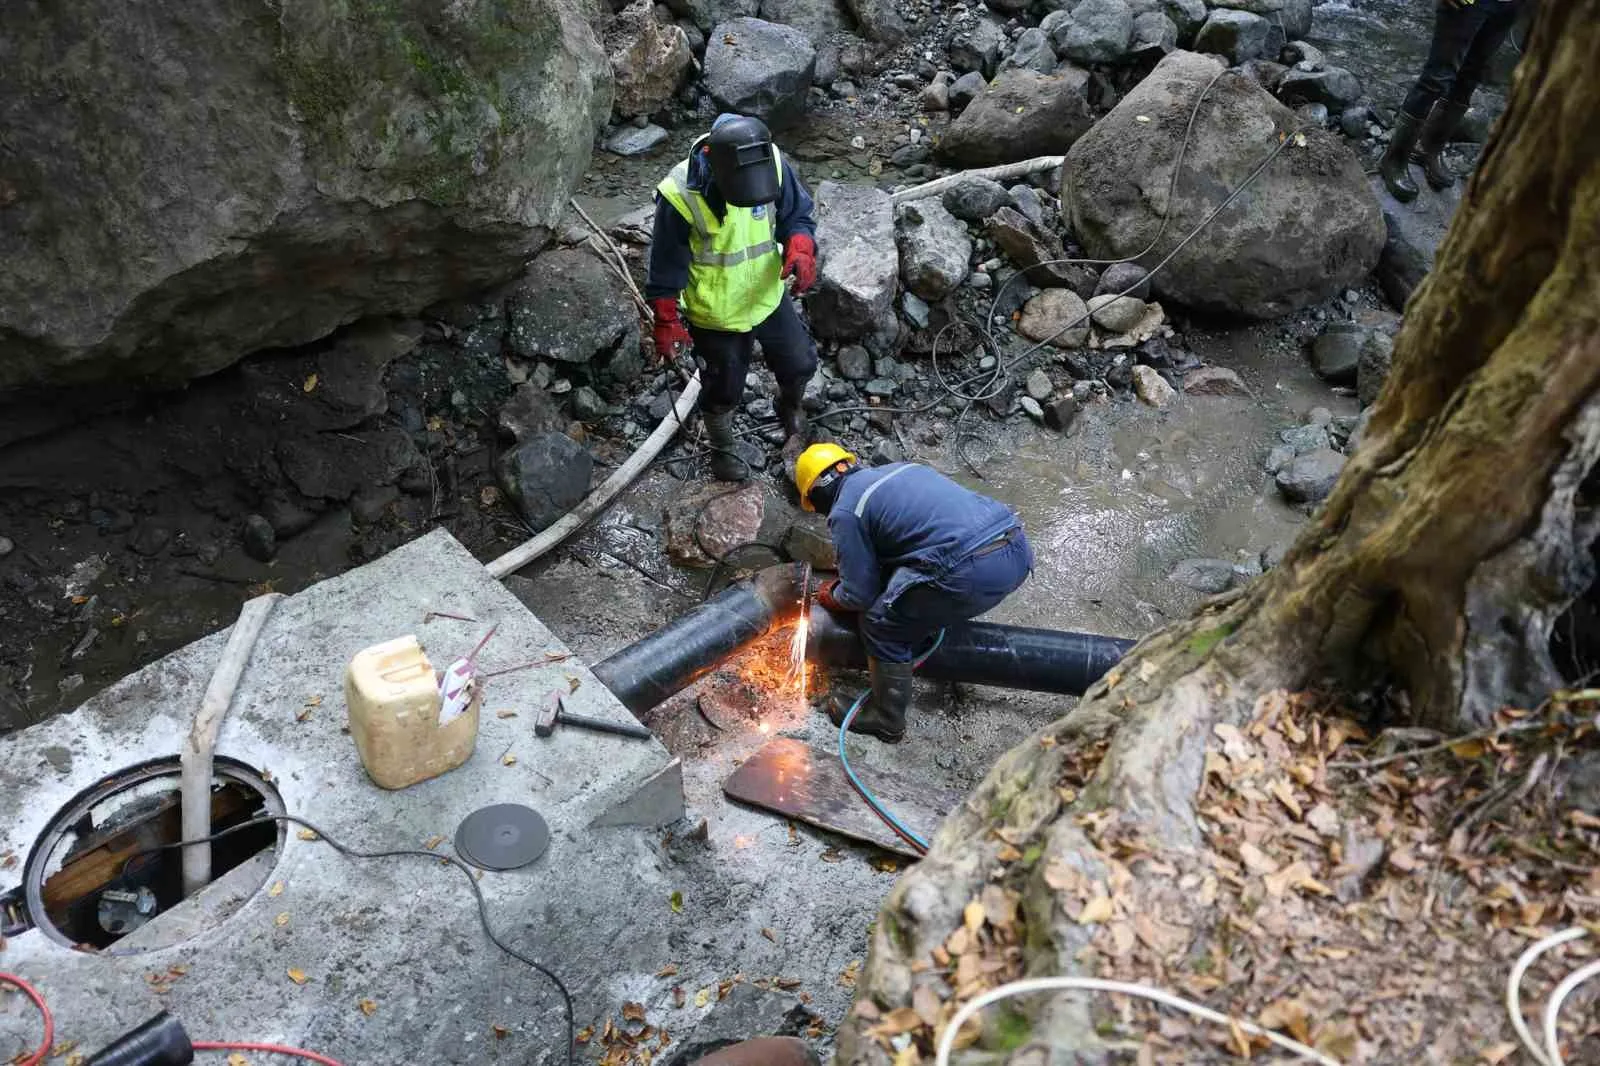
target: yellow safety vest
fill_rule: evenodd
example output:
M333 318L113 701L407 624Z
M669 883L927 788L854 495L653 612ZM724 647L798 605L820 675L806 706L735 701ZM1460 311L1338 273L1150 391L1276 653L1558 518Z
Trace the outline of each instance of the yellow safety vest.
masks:
M688 160L679 163L656 189L689 224L691 259L688 284L681 296L684 315L692 325L729 332L749 332L779 307L784 291L781 275L782 259L776 236L776 203L749 208L726 205L724 217L719 221L705 198L688 186ZM774 145L773 158L781 188L783 173L781 156Z

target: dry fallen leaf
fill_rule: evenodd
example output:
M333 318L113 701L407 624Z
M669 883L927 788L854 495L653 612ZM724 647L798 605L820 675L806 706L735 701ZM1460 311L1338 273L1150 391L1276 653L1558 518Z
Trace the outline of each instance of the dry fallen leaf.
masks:
M362 1014L369 1017L376 1013L377 1009L377 1003L373 1000L369 998L363 998L358 1003L358 1007Z
M492 1033L497 1040L504 1040L509 1034L509 1029L505 1026L498 1024L493 1024L491 1027Z
M761 935L773 943L777 943L777 938L775 933L771 928L763 927L761 930Z
M924 1024L931 1028L938 1026L941 1007L941 1000L938 994L930 987L926 985L920 985L913 991L912 1007Z
M295 968L290 968L287 972L288 978L297 985L303 985L307 983L308 979L307 975L302 970Z
M496 717L500 719L507 719L517 717L517 712L503 709L496 712Z
M314 831L307 829L301 829L297 835L299 840L308 841L315 841L319 839L318 835Z
M312 372L304 381L302 387L303 392L308 394L312 392L317 388L318 382L318 375Z
M674 964L669 963L661 968L655 975L657 978L672 976L678 974L678 967Z
M622 1016L626 1022L644 1023L646 1019L645 1008L640 1002L624 1002L622 1009Z
M1077 919L1079 924L1103 923L1113 918L1114 910L1112 900L1107 896L1102 895L1096 897L1085 904Z
M233 1052L228 1055L227 1060L227 1066L250 1066L249 1060L243 1055L237 1052Z
M963 920L965 927L974 938L982 928L985 918L985 909L981 903L975 900L970 902L964 907Z
M588 1044L594 1035L594 1027L591 1025L577 1033L574 1039L576 1044L583 1045Z
M1239 847L1239 855L1246 867L1251 873L1262 875L1273 873L1278 870L1279 864L1263 852L1254 844L1244 840Z
M277 915L274 920L275 924L280 927L286 926L290 919L290 915L286 912Z
M696 992L694 1000L695 1006L698 1008L706 1007L709 1003L711 998L711 990L708 988L702 988Z
M516 755L508 753L502 757L502 763L506 766L512 766L516 764L518 760Z

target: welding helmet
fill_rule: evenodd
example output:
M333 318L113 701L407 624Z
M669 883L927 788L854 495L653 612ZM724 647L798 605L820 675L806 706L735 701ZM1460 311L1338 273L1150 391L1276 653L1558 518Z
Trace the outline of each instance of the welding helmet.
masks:
M807 511L816 511L811 496L813 489L825 489L856 467L858 457L834 443L819 443L808 446L795 461L795 482L803 509Z
M714 182L726 202L731 205L748 208L777 201L779 194L779 184L770 131L759 119L736 115L723 115L718 118L706 142L706 149Z

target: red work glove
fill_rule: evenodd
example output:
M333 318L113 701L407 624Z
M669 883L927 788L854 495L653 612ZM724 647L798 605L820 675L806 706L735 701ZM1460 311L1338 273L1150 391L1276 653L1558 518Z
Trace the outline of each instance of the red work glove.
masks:
M846 612L850 609L840 604L835 597L836 591L840 583L838 578L834 578L826 581L819 587L816 593L816 599L819 604L829 611L837 613Z
M657 360L672 362L692 347L692 338L679 313L676 299L669 297L661 297L650 302L654 315L653 340Z
M790 237L785 247L785 255L782 276L786 278L792 275L795 279L794 291L796 295L805 294L816 282L816 247L812 237L803 233L796 233Z

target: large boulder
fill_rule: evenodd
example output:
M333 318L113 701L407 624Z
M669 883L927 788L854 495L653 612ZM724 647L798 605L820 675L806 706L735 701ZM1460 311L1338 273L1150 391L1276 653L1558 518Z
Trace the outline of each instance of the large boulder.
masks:
M837 0L761 0L758 17L769 22L792 27L803 32L814 45L819 45L831 35L851 28L850 19Z
M1237 189L1297 122L1294 114L1245 77L1229 72L1215 82L1200 113L1169 205L1175 161L1197 98L1221 68L1216 58L1178 51L1161 62L1119 105L1072 146L1063 168L1061 198L1073 231L1091 258L1115 259L1140 253L1161 231L1161 241L1144 261L1153 264L1211 214L1229 191ZM1275 317L1319 301L1362 281L1378 261L1385 237L1383 218L1358 161L1340 139L1321 130L1308 130L1289 144L1249 187L1153 279L1156 295L1193 308L1252 318Z
M593 137L611 109L611 70L577 0L507 0L498 4L397 0L382 5L299 3L268 7L251 0L205 0L149 5L83 0L59 5L0 4L0 391L18 386L136 379L171 382L215 372L254 350L307 343L367 314L406 313L504 281L544 245L590 156Z
M1212 11L1197 35L1194 46L1197 51L1216 54L1225 57L1231 66L1267 56L1273 25L1268 19L1253 13L1217 7ZM1276 50L1270 54L1275 59Z
M593 470L593 458L583 447L564 434L554 432L535 433L501 456L497 469L503 487L531 529L537 533L560 518L580 502L587 493Z
M708 34L714 26L732 19L757 16L761 0L664 0L665 5L671 12L694 27L703 34Z
M820 258L817 288L807 302L812 328L818 339L863 345L878 354L891 354L899 334L893 307L899 271L892 202L888 193L874 187L825 181L816 190L817 242Z
M1321 103L1331 111L1341 111L1361 100L1363 91L1360 79L1348 70L1336 66L1314 71L1295 69L1288 71L1278 83L1277 95L1286 106L1295 107L1307 103Z
M1288 39L1292 41L1304 39L1310 34L1313 22L1313 0L1285 0L1284 8L1277 15Z
M693 54L684 31L675 24L664 24L655 18L651 0L637 0L611 20L606 29L606 49L615 81L614 108L624 118L654 114L670 102L680 89L693 62Z
M948 42L946 50L952 69L962 73L977 72L987 79L993 77L996 73L1002 47L1007 39L1002 25L995 18L979 17L974 23L954 32Z
M704 65L704 86L715 102L725 110L756 117L775 127L793 123L803 115L815 67L816 51L804 31L754 18L738 18L716 26L709 37Z
M886 44L896 44L904 40L908 34L907 25L899 10L896 0L844 0L864 36L871 40Z
M1411 294L1432 268L1437 250L1443 241L1460 200L1460 186L1439 193L1424 185L1420 196L1412 203L1402 204L1389 193L1378 176L1371 179L1371 188L1381 208L1386 228L1386 240L1377 270L1377 278L1390 302L1396 307L1404 307Z
M937 145L937 154L945 161L955 166L978 167L1025 159L1040 155L1065 152L1094 122L1088 101L1089 73L1066 64L1052 76L1025 69L1005 70L968 106Z
M1159 10L1172 20L1177 30L1181 43L1190 43L1206 19L1208 13L1204 0L1160 0Z
M514 352L526 358L547 358L568 363L585 364L604 353L638 348L638 318L629 292L595 255L583 249L565 249L545 253L533 262L524 276L510 291L505 300L509 321L508 343Z
M1133 13L1125 0L1082 0L1071 12L1067 20L1055 28L1052 39L1057 51L1063 58L1085 65L1115 63L1128 52L1133 32Z
M952 215L936 197L898 206L896 213L900 271L907 289L922 299L932 302L941 300L966 279L973 246L965 226Z

